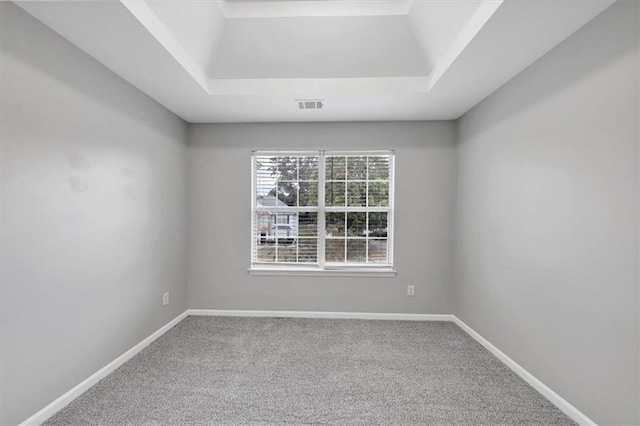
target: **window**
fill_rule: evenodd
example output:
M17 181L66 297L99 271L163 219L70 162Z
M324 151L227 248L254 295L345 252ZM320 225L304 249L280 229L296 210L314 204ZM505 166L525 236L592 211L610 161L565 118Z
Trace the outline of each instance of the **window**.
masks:
M388 271L392 269L393 189L394 154L389 151L364 151L360 152L316 151L312 152L255 152L252 157L253 183L252 212L252 270L288 271Z

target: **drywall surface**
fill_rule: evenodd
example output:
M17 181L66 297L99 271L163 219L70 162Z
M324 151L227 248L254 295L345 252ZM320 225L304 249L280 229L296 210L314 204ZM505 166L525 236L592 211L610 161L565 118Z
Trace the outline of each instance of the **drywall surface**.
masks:
M412 31L408 16L339 16L307 17L291 17L228 19L225 24L220 43L209 73L210 77L218 79L305 78L343 78L411 76L429 75L430 69L427 65Z
M618 2L468 113L459 121L459 173L457 261L454 302L456 315L597 423L602 424L636 424L638 420L638 131L638 2Z
M451 314L452 242L456 155L454 122L379 122L372 123L223 124L190 125L188 156L188 241L189 307L205 309L233 309ZM251 237L251 150L313 150L317 149L394 149L396 154L395 217L395 239L394 256L398 273L395 278L264 276L249 276ZM406 297L408 284L415 285L415 297Z
M1 321L2 425L11 425L21 422L119 356L186 309L185 229L186 209L186 124L10 2L2 1L0 8L2 38L1 99L2 142L1 215ZM162 307L162 294L169 290L171 303Z

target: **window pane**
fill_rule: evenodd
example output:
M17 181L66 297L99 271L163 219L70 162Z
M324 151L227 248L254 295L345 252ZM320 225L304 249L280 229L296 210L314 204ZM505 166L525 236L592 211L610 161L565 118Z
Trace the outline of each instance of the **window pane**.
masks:
M347 239L347 262L366 262L366 240L362 239Z
M302 212L298 214L298 221L297 236L302 237L317 237L317 213L313 212Z
M347 182L347 206L357 207L361 207L366 206L367 184L364 182Z
M375 182L369 182L368 198L369 206L389 206L389 182Z
M325 242L325 262L345 262L345 239L327 239Z
M277 255L276 260L277 262L296 263L297 261L297 248L295 244L291 244L285 245L280 243L277 248Z
M298 263L317 263L317 239L313 238L300 238L298 241Z
M306 181L299 182L298 196L299 206L318 206L318 182Z
M389 156L368 156L368 179L371 180L379 180L377 179L388 180L389 178Z
M388 239L377 238L375 239L368 239L368 261L375 263L388 263Z
M277 175L275 174L276 166L276 157L258 156L256 159L256 199L258 200L268 196L275 197L276 193L276 187Z
M318 180L318 156L303 156L298 158L298 180L302 181L307 180Z
M309 212L273 213L260 211L255 214L255 244L254 261L259 262L315 263L317 262L317 212Z
M267 195L269 196L260 197L257 199L256 204L259 207L268 207L285 206L287 205L283 202L279 200L273 195ZM275 194L275 189L274 192Z
M294 156L283 156L281 157L276 157L276 161L275 168L273 165L272 168L274 173L280 180L289 181L294 181L298 180L297 174L298 164L298 157Z
M279 213L271 227L271 235L275 237L277 245L281 246L284 245L290 245L295 241L298 224L298 217L296 213L284 214L286 213Z
M282 203L272 203L279 206L317 206L317 185L319 156L256 156L256 200L270 197L274 197ZM301 188L300 181L305 181ZM316 181L315 183L308 181Z
M366 221L366 212L359 212L355 213L349 212L347 215L347 236L352 237L365 237Z
M345 206L345 182L327 182L325 186L325 206Z
M271 245L268 245L264 244L257 245L255 261L260 262L275 262L275 255L276 251L275 247Z
M345 213L326 212L326 233L328 237L345 237Z
M368 220L368 237L387 237L387 212L370 212Z
M256 212L254 216L255 223L254 227L255 251L253 255L254 260L260 262L275 262L275 238L271 233L272 224L274 223L275 217L268 212Z
M367 156L348 156L347 159L347 180L367 180Z
M346 177L346 157L342 156L328 156L325 160L325 180L344 180Z
M270 230L272 222L272 215L268 212L256 212L254 217L255 223L254 227L258 244L266 244L267 240Z
M277 198L281 202L277 204L280 206L297 206L297 194L298 190L296 182L285 182L279 181L277 185Z

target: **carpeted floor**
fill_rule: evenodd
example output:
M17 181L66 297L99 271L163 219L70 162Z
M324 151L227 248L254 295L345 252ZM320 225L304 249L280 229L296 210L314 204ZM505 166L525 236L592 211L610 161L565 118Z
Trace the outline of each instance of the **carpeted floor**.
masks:
M395 425L400 424L461 425L574 424L571 420L453 323L431 322L214 317L189 317L50 419L46 425L133 424L278 424Z

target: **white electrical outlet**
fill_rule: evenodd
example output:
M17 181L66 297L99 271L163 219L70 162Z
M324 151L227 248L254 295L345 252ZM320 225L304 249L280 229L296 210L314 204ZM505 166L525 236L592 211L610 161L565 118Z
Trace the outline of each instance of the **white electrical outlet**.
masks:
M415 286L413 285L408 285L407 288L407 296L414 296L415 294Z
M165 292L163 295L163 306L169 304L169 292Z

